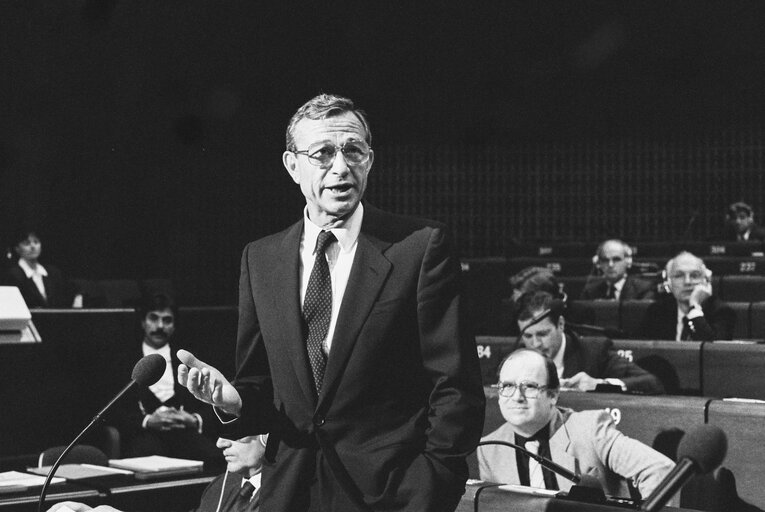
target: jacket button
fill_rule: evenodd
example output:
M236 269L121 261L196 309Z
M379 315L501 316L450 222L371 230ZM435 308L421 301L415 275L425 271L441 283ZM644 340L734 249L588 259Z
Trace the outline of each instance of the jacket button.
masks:
M319 416L314 417L313 421L314 425L318 426L322 426L325 424L325 420L324 416L319 415Z

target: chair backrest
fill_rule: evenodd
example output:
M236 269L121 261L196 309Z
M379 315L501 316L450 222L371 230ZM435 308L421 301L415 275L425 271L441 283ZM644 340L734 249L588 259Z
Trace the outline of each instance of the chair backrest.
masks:
M85 463L104 466L108 466L108 458L104 452L94 446L88 445L75 445L69 453L64 458L62 463L77 464ZM38 467L50 466L54 464L66 448L65 446L56 446L44 450L40 455L38 461Z
M745 275L726 275L721 278L719 291L721 299L725 301L756 302L765 300L765 276Z

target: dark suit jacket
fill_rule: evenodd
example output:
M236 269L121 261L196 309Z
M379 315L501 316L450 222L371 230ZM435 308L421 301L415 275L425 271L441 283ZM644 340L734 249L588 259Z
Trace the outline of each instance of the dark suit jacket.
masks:
M219 422L212 412L210 407L197 400L188 390L174 379L174 396L162 404L147 386L134 386L118 403L116 410L110 413L109 422L118 428L122 439L127 442L138 433L143 431L142 424L144 416L151 413L162 405L178 408L182 407L187 412L200 414L203 419L203 432L213 439L218 432ZM180 363L176 355L176 349L171 349L172 368L177 368ZM144 357L140 343L134 357L128 360L137 361Z
M318 498L325 510L373 510L452 511L457 505L467 477L466 455L473 451L481 435L485 404L474 339L470 336L460 310L459 263L451 251L449 238L442 224L385 213L366 204L355 257L340 311L320 396L317 400L306 351L304 327L299 300L299 251L303 220L282 232L249 244L244 251L241 271L236 386L244 402L239 423L245 433L270 432L261 498L265 510L294 512L307 509L311 480L318 477Z
M582 371L594 378L617 378L624 382L628 391L650 394L663 394L665 389L658 378L632 362L618 355L610 339L597 337L581 338L572 331L566 330L566 347L564 355L564 378L569 378Z
M224 473L210 483L201 496L199 506L191 512L218 512L218 504L220 501L221 505L219 512L257 512L259 509L259 496L257 495L250 500L245 507L237 507L237 500L242 483L242 477L234 473ZM224 481L225 476L225 487L223 486Z
M713 296L702 303L703 316L689 321L692 325L691 335L692 341L731 340L735 319L735 312L723 302ZM662 296L647 309L639 330L634 336L638 338L664 340L674 340L676 336L677 320L677 304L674 296L668 294Z
M632 275L628 275L624 285L619 296L619 301L634 300L651 300L655 298L656 292L656 284L652 281ZM608 285L604 278L600 277L588 280L582 292L581 297L582 300L590 300L607 299Z
M765 228L760 226L756 224L753 224L749 236L748 241L753 242L765 242ZM729 236L730 240L738 240L738 232L734 229L731 228L729 231Z
M62 273L57 267L45 264L44 266L48 274L43 278L47 299L42 296L31 278L27 278L25 273L18 265L14 265L7 270L5 277L3 281L5 285L18 287L26 303L28 308L60 308L71 307L72 297Z

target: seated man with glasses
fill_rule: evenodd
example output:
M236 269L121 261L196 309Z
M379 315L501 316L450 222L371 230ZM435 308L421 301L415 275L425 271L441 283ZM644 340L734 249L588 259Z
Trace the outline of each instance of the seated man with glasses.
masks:
M711 273L700 258L688 252L681 252L667 263L663 273L665 293L647 309L637 333L633 333L636 338L689 341L731 340L735 321L735 313L730 307L713 295L711 280Z
M557 406L560 385L554 362L535 350L521 349L512 353L500 364L499 383L493 386L498 390L500 411L507 422L498 429L484 437L482 441L499 441L517 444L554 462L579 476L590 475L599 480L607 496L630 497L627 479L637 488L645 500L675 465L670 459L640 442L626 436L616 429L610 415L604 410L578 412ZM501 445L487 445L478 447L477 454L481 479L490 482L522 485L555 490L568 491L573 484L564 477L551 472L523 453Z
M594 270L600 275L589 276L581 295L581 300L613 300L617 301L634 300L651 300L655 298L656 283L638 275L630 275L629 271L632 266L632 248L622 240L616 239L609 239L600 244L593 259Z

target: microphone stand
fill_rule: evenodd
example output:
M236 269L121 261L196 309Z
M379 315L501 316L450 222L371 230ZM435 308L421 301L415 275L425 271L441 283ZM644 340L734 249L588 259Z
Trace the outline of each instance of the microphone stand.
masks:
M46 477L46 479L42 487L38 503L38 512L43 512L43 509L48 488L56 471L59 467L65 457L78 442L87 433L100 421L103 414L131 388L136 384L136 380L131 380L105 407L94 416L90 422L75 438L64 450L51 467Z

